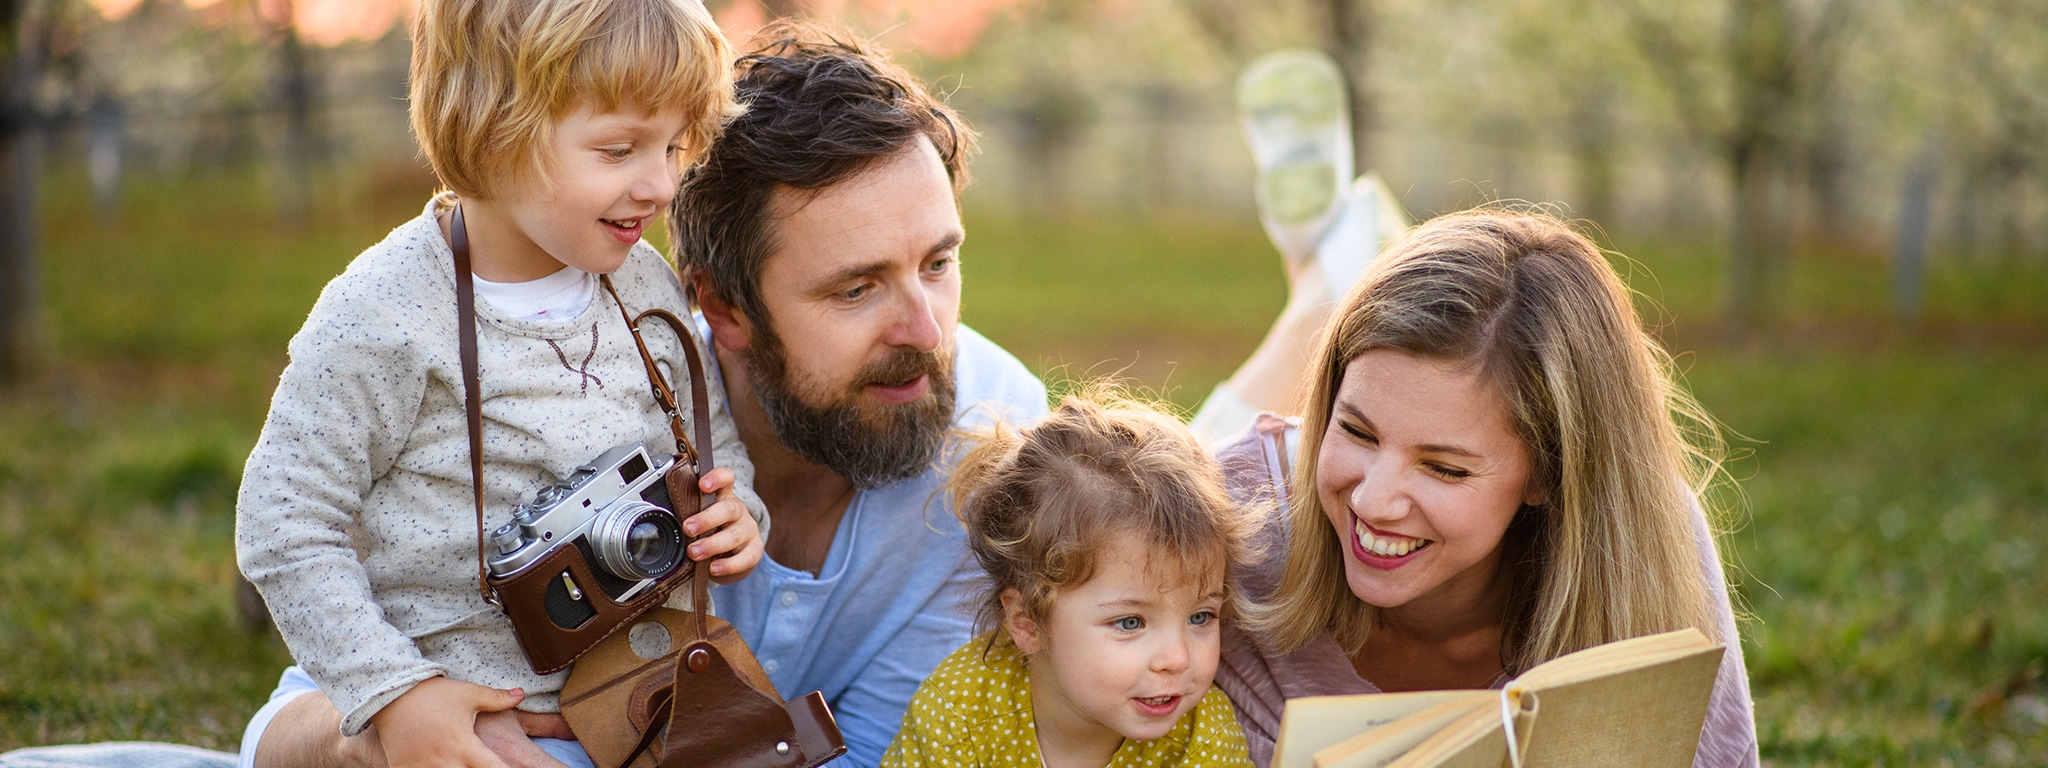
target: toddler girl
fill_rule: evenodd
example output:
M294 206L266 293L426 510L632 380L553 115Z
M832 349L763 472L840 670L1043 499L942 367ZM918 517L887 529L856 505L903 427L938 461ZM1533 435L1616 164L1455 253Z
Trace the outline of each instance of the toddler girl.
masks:
M951 491L972 550L991 580L978 615L985 633L945 659L916 693L883 766L1249 766L1244 739L1228 698L1211 687L1219 659L1220 621L1237 613L1229 573L1248 561L1248 520L1227 497L1219 469L1180 421L1140 404L1069 396L1044 422L1020 432L1001 427L966 454L954 472Z

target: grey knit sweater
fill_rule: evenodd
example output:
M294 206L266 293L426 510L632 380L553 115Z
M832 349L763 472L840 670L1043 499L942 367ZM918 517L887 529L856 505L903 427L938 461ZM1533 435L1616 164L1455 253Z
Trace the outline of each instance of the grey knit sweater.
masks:
M503 615L478 596L476 531L451 255L434 216L443 197L360 256L325 288L296 337L259 441L246 465L238 502L236 538L240 567L265 598L290 651L343 715L342 732L357 734L375 713L421 680L437 675L498 688L525 688L524 710L554 711L565 674L535 676ZM583 314L565 321L514 320L479 300L476 307L483 427L486 528L507 521L512 507L609 448L635 441L660 454L675 448L617 304L601 288ZM623 301L635 312L658 305L680 313L686 305L676 278L659 255L643 241L611 277ZM737 492L767 534L766 512L752 488L753 470L715 382L710 390L715 458L737 474ZM676 389L688 396L687 368L678 340L656 322L643 335ZM679 590L670 605L687 608L689 590Z

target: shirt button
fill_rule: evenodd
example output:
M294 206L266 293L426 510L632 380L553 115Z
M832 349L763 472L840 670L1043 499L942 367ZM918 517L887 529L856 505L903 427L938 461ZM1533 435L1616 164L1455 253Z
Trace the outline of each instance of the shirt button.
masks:
M798 598L796 593L787 591L781 594L780 601L783 606L787 607L792 606L797 602Z
M779 668L779 662L775 660L769 660L763 663L763 667L764 671L771 674L775 673Z

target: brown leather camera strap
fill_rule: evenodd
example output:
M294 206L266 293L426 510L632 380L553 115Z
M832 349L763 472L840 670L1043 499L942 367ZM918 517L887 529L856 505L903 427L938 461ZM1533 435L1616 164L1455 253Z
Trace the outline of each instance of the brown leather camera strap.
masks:
M488 586L485 559L483 473L479 371L475 322L473 281L469 246L462 208L458 201L451 214L450 241L453 259L459 329L458 344L465 394L465 405L477 527L478 585L481 598L491 605L499 605Z
M617 305L629 328L651 384L656 401L664 410L681 456L693 462L699 480L715 467L712 449L711 422L706 371L698 349L698 337L685 320L664 309L654 307L634 316L620 298L607 273L598 278ZM689 376L694 443L685 433L674 391L646 347L640 324L649 317L659 320L670 327L684 351ZM703 619L709 603L707 570L691 575L693 603L691 612L696 618L695 625L698 639L709 639L709 631ZM716 497L706 497L705 502L710 502Z

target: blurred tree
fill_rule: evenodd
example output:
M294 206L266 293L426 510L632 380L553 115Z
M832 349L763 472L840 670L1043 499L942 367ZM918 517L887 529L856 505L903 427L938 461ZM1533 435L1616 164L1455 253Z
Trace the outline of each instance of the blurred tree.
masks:
M25 377L36 340L40 278L36 238L36 189L40 152L35 136L38 114L34 97L44 54L40 27L46 10L38 0L0 0L0 384L14 383Z
M1964 248L1990 251L2009 266L2036 248L2048 250L2043 231L2048 224L2048 138L2048 95L2041 87L2048 79L2048 7L2032 0L1979 0L1961 8L1947 9L1946 41L1960 59L1954 82L1941 85L1964 94L1973 109L1959 109L1951 154L1959 160L1961 184L1957 211Z
M277 98L283 110L283 125L279 142L278 195L278 213L283 224L292 229L301 229L306 225L311 196L310 172L317 149L314 121L317 77L313 57L301 38L293 0L272 0L266 10L277 40Z
M1373 0L1317 0L1323 15L1322 46L1344 72L1350 95L1349 106L1355 168L1363 170L1373 168L1370 137L1377 119L1373 94L1371 61L1375 28L1375 13Z
M1733 203L1728 260L1728 318L1731 330L1742 332L1760 325L1769 311L1769 291L1788 253L1787 223L1779 193L1786 179L1795 124L1827 80L1857 4L1846 0L1719 0L1690 3L1632 0L1624 7L1636 47L1671 98L1681 121L1693 139L1718 157L1729 177Z

